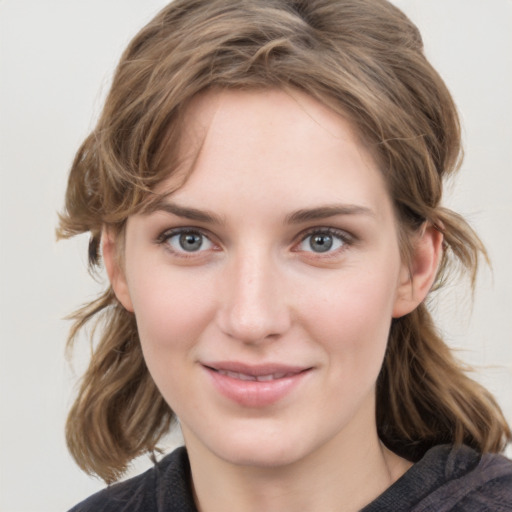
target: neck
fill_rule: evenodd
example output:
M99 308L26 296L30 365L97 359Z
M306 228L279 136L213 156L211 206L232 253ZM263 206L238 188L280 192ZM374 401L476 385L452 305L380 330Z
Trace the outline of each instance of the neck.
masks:
M354 442L354 436L341 434L303 459L284 466L272 467L243 466L232 464L214 455L201 445L192 442L191 448L187 443L191 465L196 504L200 512L214 512L220 510L236 510L242 512L254 512L264 510L268 512L283 512L300 510L306 512L326 511L349 512L360 510L383 492L412 465L386 449L379 440L375 428L357 433L362 442Z

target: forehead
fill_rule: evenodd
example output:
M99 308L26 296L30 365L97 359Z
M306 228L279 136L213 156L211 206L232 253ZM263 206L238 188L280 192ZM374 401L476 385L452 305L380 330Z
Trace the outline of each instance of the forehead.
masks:
M174 198L190 199L201 205L210 204L216 198L222 200L234 193L252 200L259 198L273 204L274 211L280 205L299 208L311 206L305 203L354 203L372 203L373 207L378 207L385 189L383 178L370 154L349 122L343 117L315 99L300 91L275 89L247 91L233 90L214 90L198 95L189 105L186 112L181 141L182 160L187 162L189 172L186 182L176 190L177 181L172 175L157 188L159 192L171 192Z

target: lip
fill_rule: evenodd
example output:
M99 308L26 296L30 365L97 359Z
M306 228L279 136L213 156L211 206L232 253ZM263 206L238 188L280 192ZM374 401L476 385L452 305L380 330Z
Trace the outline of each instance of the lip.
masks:
M311 371L312 367L300 366L293 366L273 363L260 365L250 365L240 362L225 361L221 362L200 363L212 380L215 388L224 396L241 406L255 408L269 406L281 400L295 389Z

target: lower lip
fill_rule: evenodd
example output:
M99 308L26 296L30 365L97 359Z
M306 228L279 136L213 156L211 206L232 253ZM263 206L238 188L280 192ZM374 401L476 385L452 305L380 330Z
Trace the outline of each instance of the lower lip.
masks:
M293 391L305 378L312 370L308 370L282 378L269 381L246 381L231 377L220 373L207 367L204 367L212 379L215 387L221 394L239 405L246 407L259 408L272 405L285 397Z

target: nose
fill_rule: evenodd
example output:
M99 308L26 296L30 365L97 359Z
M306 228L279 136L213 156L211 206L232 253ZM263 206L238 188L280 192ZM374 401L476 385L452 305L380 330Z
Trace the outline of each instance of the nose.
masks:
M282 273L269 255L257 254L253 251L250 255L241 255L229 264L226 268L222 279L223 283L219 290L220 306L218 310L218 325L225 334L247 344L255 344L279 338L291 327L291 317L289 303Z

